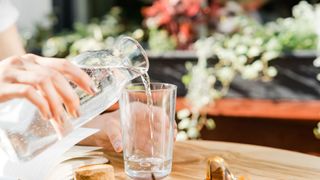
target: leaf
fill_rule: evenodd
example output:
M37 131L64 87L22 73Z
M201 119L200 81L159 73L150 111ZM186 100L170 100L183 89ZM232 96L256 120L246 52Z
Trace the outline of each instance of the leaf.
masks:
M182 77L182 81L185 86L188 86L190 84L191 78L192 78L190 74L186 74L188 75L183 75Z
M320 129L316 128L314 128L313 131L314 134L317 139L320 139Z
M210 130L215 129L216 125L214 120L212 119L207 119L206 123L205 124L206 128Z

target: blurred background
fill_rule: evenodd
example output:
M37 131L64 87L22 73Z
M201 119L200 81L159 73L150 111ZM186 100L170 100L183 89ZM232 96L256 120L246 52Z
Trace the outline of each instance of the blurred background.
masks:
M45 56L70 58L84 51L110 48L117 37L121 35L128 35L138 40L148 52L150 63L149 73L152 80L176 84L178 88L177 119L179 131L178 140L195 139L218 140L263 145L320 155L320 83L320 60L319 56L320 42L320 4L316 1L284 0L280 1L272 0L125 0L12 0L20 13L18 25L28 51Z
M86 0L44 0L40 2L33 0L26 2L22 0L11 0L19 10L21 15L18 24L21 29L28 30L33 30L36 23L46 23L48 15L55 15L59 19L56 23L57 29L59 31L72 28L72 24L75 22L89 22L93 18L102 18L114 6L121 7L126 13L126 17L137 22L137 23L142 22L143 18L141 14L141 8L143 7L152 5L153 0L138 0L134 1L124 0ZM299 0L284 0L280 2L273 0L259 0L257 9L259 14L268 14L268 17L260 17L266 20L276 19L278 17L289 17L291 14L291 10L293 6L299 3ZM238 3L255 3L255 1L245 0L239 0ZM318 1L312 0L309 3L315 3ZM216 1L219 2L226 2L226 0Z

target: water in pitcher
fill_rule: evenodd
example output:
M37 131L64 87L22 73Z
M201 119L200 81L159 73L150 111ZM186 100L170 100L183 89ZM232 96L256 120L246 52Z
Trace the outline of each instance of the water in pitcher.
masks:
M125 84L137 77L147 72L148 68L148 60L144 51L140 45L134 40L130 38L123 38L120 43L116 46L117 48L110 50L95 51L83 53L73 59L73 63L84 70L91 77L95 84L97 89L97 94L92 96L85 93L79 87L73 86L80 98L80 117L76 119L66 116L64 126L62 129L66 130L65 135L74 128L78 128L93 118L101 113L110 106L117 101ZM52 124L48 121L42 120L36 107L28 101L21 99L17 99L12 102L7 102L13 107L6 112L2 111L0 115L0 147L9 155L12 160L25 161L29 160L45 150L59 139L59 134ZM16 112L13 117L11 112Z
M79 88L75 86L75 90L79 96L80 100L80 118L76 119L72 119L71 117L67 117L67 121L72 124L72 127L76 128L81 126L94 117L100 114L108 107L115 103L120 95L122 87L127 83L126 79L129 77L135 77L139 76L142 70L137 69L133 70L126 67L81 67L94 81L98 92L93 96L89 95ZM25 161L31 159L40 153L49 146L57 141L58 137L53 127L49 121L42 120L37 109L34 107L28 111L32 113L31 117L27 117L24 122L27 127L26 130L16 129L12 128L7 131L2 130L2 135L7 135L7 141L12 143L12 148L18 157L17 158ZM31 103L29 107L33 106Z
M120 87L124 86L127 82L126 79L132 79L141 75L145 70L136 68L134 69L130 67L118 66L120 67L80 67L94 80L97 92L94 96L89 95L79 88L76 88L76 91L79 96L81 105L80 110L82 116L81 116L79 120L75 122L74 126L77 127L83 125L89 119L98 114L102 113L105 109L113 104L117 101L120 94L122 90Z

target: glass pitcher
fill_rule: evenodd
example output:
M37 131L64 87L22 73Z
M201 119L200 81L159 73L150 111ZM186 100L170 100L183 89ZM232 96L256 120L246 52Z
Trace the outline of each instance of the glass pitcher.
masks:
M73 86L80 99L80 117L76 119L67 116L62 128L57 129L52 122L41 119L39 112L35 106L29 102L23 99L16 99L0 104L4 108L0 109L0 147L9 155L11 160L28 161L39 154L69 133L75 128L79 127L86 123L104 111L118 100L125 85L133 79L143 74L147 73L149 66L148 58L145 52L138 42L129 37L123 37L115 43L114 48L100 51L89 51L81 54L70 60L87 73L91 77L95 84L98 92L93 96L87 94L78 87Z

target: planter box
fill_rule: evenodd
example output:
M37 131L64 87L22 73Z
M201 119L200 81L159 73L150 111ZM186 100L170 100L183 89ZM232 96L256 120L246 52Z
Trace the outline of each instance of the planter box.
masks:
M206 140L225 141L242 143L259 145L285 149L306 153L320 155L320 139L316 139L313 133L313 129L317 126L319 119L320 100L297 101L289 100L276 100L278 101L264 99L228 98L223 98L203 108L202 113L206 112L207 116L215 119L216 128L213 130L202 129L201 134L201 138ZM188 104L186 99L181 97L177 99L177 111L186 108L190 108L190 104Z
M315 58L315 53L311 52L298 52L294 53L285 53L279 58L271 61L271 65L276 67L278 74L272 81L267 82L243 80L241 77L237 77L232 84L227 97L207 106L202 110L215 120L216 127L213 131L204 129L201 132L201 137L206 140L212 140L236 142L260 145L285 149L315 154L320 154L320 140L316 139L312 132L320 118L319 114L320 110L320 83L316 78L317 74L320 73L320 68L316 68L312 65ZM161 54L162 55L149 54L150 62L150 68L149 73L152 80L172 83L178 85L178 95L182 96L186 94L186 89L181 81L181 77L186 73L185 64L188 60L196 64L197 58L194 52L177 51ZM183 98L179 98L177 104L177 110L188 107L190 107ZM216 59L208 59L209 63L214 64Z
M276 99L303 100L320 99L320 83L316 78L317 74L320 73L320 68L313 67L313 61L315 58L315 53L311 52L301 51L302 52L289 53L285 53L279 58L271 61L271 65L276 67L278 74L272 81L267 82L244 80L240 77L236 77L234 81L231 85L231 87L227 97L234 98L244 98L267 99ZM150 64L149 74L152 80L176 84L178 87L178 96L182 96L186 94L186 88L181 81L182 76L187 73L185 66L185 63L189 61L195 63L197 62L197 58L194 52L190 51L175 51L158 54L148 53ZM214 59L208 59L209 63L213 64L217 61Z

